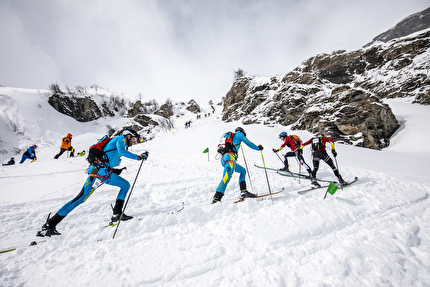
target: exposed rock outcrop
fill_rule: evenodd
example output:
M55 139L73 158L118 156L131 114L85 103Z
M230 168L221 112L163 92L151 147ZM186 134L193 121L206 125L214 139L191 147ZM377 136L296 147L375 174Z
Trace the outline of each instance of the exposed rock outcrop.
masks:
M378 150L389 145L389 137L395 132L399 125L389 106L381 101L386 98L403 97L411 98L414 103L430 104L430 84L428 67L430 66L430 29L412 36L390 41L386 44L376 44L365 49L350 52L338 51L328 54L321 54L306 60L298 67L282 77L266 77L244 76L236 80L227 95L224 104L223 121L236 121L241 119L244 124L257 123L286 125L293 129L302 129L314 132L324 132L335 140Z

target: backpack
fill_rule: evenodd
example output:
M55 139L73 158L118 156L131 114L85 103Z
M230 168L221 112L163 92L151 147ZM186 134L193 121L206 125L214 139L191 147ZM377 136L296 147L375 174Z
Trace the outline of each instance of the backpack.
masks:
M315 151L325 150L325 144L323 142L322 137L317 137L312 139L312 150Z
M87 160L90 164L92 164L97 161L106 162L104 163L109 163L109 160L106 154L103 150L103 149L106 145L112 138L111 138L106 135L101 139L96 143L97 144L92 145L89 149Z
M296 149L297 148L299 148L301 146L302 142L300 138L296 135L291 135L290 138L294 141Z
M229 131L222 135L221 139L222 143L219 144L217 152L223 155L230 152L237 153L237 151L232 141L235 134L235 133Z

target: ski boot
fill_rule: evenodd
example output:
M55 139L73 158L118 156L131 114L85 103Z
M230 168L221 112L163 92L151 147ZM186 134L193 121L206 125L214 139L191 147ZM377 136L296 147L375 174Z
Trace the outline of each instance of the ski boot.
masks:
M280 171L289 172L289 167L288 166L284 166L284 167L280 169Z
M240 187L241 194L240 195L240 199L248 198L252 198L257 196L256 195L247 191L246 184L246 182L244 181L239 183Z
M314 175L313 174L312 172L310 175L311 183L314 187L318 188L322 186L317 182L317 181Z
M49 214L45 224L42 226L42 230L37 232L37 235L35 236L43 237L48 236L46 237L50 237L53 235L61 235L61 233L56 230L56 226L64 217L65 216L61 216L56 213L51 219L50 215L51 214Z
M114 208L113 206L113 215L111 218L111 223L113 223L119 221L121 218L121 221L126 221L131 219L134 217L126 215L122 210L124 204L124 200L117 200L115 206ZM122 213L122 217L121 215Z
M347 182L343 180L343 179L339 174L338 180L339 178L339 182L342 187L347 185L348 183Z
M216 202L221 202L221 200L224 195L223 193L216 191L216 193L214 195L213 200L211 204L218 203Z

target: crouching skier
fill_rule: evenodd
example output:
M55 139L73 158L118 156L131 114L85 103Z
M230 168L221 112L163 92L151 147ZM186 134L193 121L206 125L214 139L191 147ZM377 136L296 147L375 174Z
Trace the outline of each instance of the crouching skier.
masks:
M237 127L234 133L229 132L225 134L226 137L225 146L217 151L222 154L221 163L224 168L223 173L223 177L216 190L212 203L220 202L224 194L225 190L234 172L240 173L239 178L239 183L241 194L241 198L251 197L255 197L256 195L247 191L246 184L246 169L241 166L236 162L238 157L238 151L240 147L241 142L244 142L246 145L255 150L263 150L263 146L260 145L258 146L253 143L246 138L246 134L242 127Z
M121 156L137 160L146 160L148 156L148 151L139 155L133 154L126 149L136 143L137 133L131 129L127 129L122 132L122 135L109 139L102 149L104 161L99 159L92 162L88 170L88 177L78 195L58 210L54 216L48 218L46 222L42 227L42 231L38 232L37 236L42 236L62 235L56 230L56 225L61 221L75 208L87 200L97 187L104 183L109 185L116 186L120 188L113 211L112 222L118 221L122 214L122 220L128 220L134 217L125 215L122 210L127 193L130 187L130 183L119 175L123 169L113 169L121 163Z

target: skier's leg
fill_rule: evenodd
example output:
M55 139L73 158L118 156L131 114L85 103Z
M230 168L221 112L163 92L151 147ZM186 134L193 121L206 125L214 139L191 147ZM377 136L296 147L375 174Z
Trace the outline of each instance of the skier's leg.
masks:
M86 201L88 198L94 191L97 187L98 186L93 186L95 179L94 177L88 177L83 186L81 189L80 193L73 199L67 203L61 208L56 212L61 216L66 216L79 205Z
M241 194L241 198L250 197L255 197L256 195L247 191L246 184L246 169L241 166L238 164L237 165L236 163L235 172L237 172L240 174L239 179L239 183Z
M122 200L124 201L128 192L128 191L130 188L130 183L125 179L118 175L114 173L112 173L109 178L105 181L106 184L118 187L120 188L120 190L117 196L117 200Z
M106 184L118 187L120 188L120 190L117 196L115 205L113 209L113 215L111 219L112 223L113 222L119 221L120 217L122 221L129 220L133 218L132 216L129 216L124 213L123 212L123 207L125 199L129 189L130 189L130 183L126 180L120 176L114 173L113 172L106 182ZM121 214L122 212L122 216L121 218Z
M332 159L327 155L327 156L324 160L332 169L335 175L339 180L339 182L341 185L345 184L345 182L340 174L338 169L337 168L334 164Z
M298 152L297 157L301 165L308 171L309 175L313 174L312 173L312 170L311 169L306 163L304 160L303 156L299 153Z
M221 163L224 167L223 174L222 178L217 188L216 187L216 192L213 199L213 203L220 201L223 196L225 192L225 190L231 178L235 168L236 162L235 164L234 160L230 154L226 154L221 158Z
M23 154L20 162L18 163L21 164L26 160L29 158L29 157L24 154Z
M53 159L58 159L66 150L67 149L63 149L61 148L59 153L53 157L55 158Z
M283 160L284 166L284 167L279 170L285 171L289 171L289 168L288 157L286 153L284 156L284 162Z

